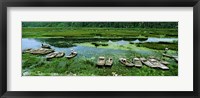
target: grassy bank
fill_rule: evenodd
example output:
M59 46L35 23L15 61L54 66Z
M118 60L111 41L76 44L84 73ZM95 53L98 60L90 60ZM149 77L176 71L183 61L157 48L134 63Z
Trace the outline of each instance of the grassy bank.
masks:
M141 68L131 67L133 68L128 68L124 66L118 62L118 59L114 59L115 61L113 66L111 67L113 68L99 68L95 66L96 64L97 58L87 58L71 59L69 60L65 58L57 58L53 59L50 61L46 61L45 58L39 56L33 55L27 53L22 55L23 59L23 70L22 74L24 75L33 76L77 76L111 76L115 75L122 76L177 76L178 74L178 67L175 62L169 59L167 60L172 63L169 66L170 70L164 71L163 70L150 68L146 66L144 66Z
M178 37L178 33L177 29L171 29L147 28L149 29L141 28L65 28L47 27L23 27L22 30L22 37L25 38L31 38L48 37L142 37L155 37L162 38L166 37L171 38L171 37L176 38Z

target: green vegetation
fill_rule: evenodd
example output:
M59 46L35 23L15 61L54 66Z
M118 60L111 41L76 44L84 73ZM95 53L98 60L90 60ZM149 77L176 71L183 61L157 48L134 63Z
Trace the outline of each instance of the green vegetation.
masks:
M177 28L178 26L178 22L23 22L22 25L22 27L52 27L71 28L76 27L74 28L81 27L90 27L95 28L93 27L100 28Z
M166 47L170 49L171 50L179 51L178 50L178 43L177 42L173 43L160 42L152 43L149 42L145 43L137 43L135 44L139 47L146 47L151 49L160 50L164 50Z
M25 38L34 38L51 37L63 37L70 38L75 37L84 38L88 38L88 39L92 37L92 38L97 37L95 38L102 37L109 37L116 38L121 37L125 38L130 37L140 37L138 38L150 37L165 38L163 37L172 38L170 37L177 38L178 36L177 29L174 28L170 29L160 28L162 29L156 28L68 28L46 27L23 27L22 30L22 37Z

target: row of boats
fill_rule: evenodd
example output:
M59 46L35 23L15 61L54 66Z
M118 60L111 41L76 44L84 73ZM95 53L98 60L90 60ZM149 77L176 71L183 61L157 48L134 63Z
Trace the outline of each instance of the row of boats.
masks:
M143 57L141 58L134 58L133 57L132 62L127 60L128 59L122 58L119 59L120 62L128 67L133 67L133 66L141 68L143 65L143 64L149 67L154 68L159 68L164 70L168 70L169 68L167 65L170 63L165 61L160 61L154 58L147 59Z
M108 58L107 61L105 57L99 57L97 62L97 66L100 67L106 66L111 67L113 64L113 59L112 58Z
M68 55L66 57L64 52L57 52L53 49L50 49L52 48L48 45L44 45L42 44L41 48L37 49L34 49L30 48L23 50L23 53L28 53L38 55L47 55L45 56L47 60L54 58L60 58L65 56L66 58L70 59L76 56L77 56L78 53L73 50L70 51L72 52Z
M166 61L162 61L155 58L151 58L147 59L143 57L141 58L133 58L132 61L129 61L125 58L119 58L119 62L124 65L128 67L135 67L133 66L140 68L144 65L145 65L152 68L159 68L164 70L168 70L169 68L167 65L170 63ZM112 67L113 63L113 59L111 58L106 59L105 57L99 57L96 65L100 67L106 66L111 67Z

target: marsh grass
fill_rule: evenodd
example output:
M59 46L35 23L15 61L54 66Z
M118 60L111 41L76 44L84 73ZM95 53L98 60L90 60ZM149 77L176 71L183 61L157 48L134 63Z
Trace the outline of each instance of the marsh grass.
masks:
M136 46L141 47L146 47L151 49L160 50L164 50L166 48L170 48L168 49L178 51L178 44L176 43L161 43L157 42L159 43L155 42L157 43L136 43Z
M23 27L22 30L22 37L25 38L31 38L48 37L68 37L66 38L75 37L132 37L142 37L159 37L157 38L163 37L167 37L171 38L172 37L177 38L178 36L177 29L172 29L166 28L168 29L158 28L121 28L67 28L49 27Z

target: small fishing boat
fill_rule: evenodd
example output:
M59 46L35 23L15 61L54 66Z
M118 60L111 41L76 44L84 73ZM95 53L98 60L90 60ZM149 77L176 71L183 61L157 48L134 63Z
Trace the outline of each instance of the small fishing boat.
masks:
M153 65L150 61L144 58L140 58L141 62L147 66L152 68L156 68L158 66Z
M139 58L133 58L133 62L136 67L142 67L142 63Z
M63 52L57 52L57 55L54 57L58 58L62 57L66 54Z
M44 48L51 49L50 45L45 45L43 43L41 47Z
M112 66L113 62L113 59L112 58L108 58L108 60L106 60L105 66Z
M62 57L66 54L62 52L54 52L52 53L51 53L47 55L46 56L47 59L58 58Z
M123 64L128 67L133 67L134 65L134 64L128 61L124 58L119 58L119 61Z
M54 53L51 53L47 55L46 56L47 59L51 59L55 57L56 57L57 53L56 52L52 52Z
M77 57L77 52L71 52L70 55L66 56L66 58L70 59L75 57L76 55Z
M159 60L153 59L149 59L150 62L154 65L161 69L166 70L170 69L169 68L158 61Z
M30 52L31 54L42 55L44 55L54 52L54 49L50 49L42 48L38 48L40 49L32 50Z
M97 62L97 66L104 66L106 61L105 58L106 57L99 57Z

